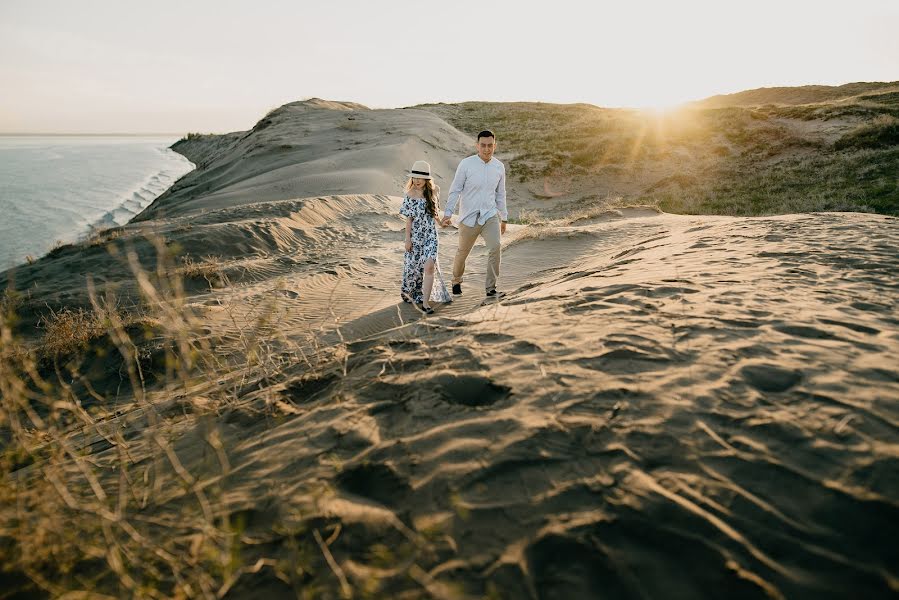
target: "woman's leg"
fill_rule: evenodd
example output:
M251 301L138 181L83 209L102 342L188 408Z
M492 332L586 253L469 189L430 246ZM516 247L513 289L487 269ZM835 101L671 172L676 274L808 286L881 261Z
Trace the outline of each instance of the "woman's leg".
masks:
M415 269L410 257L409 253L405 253L404 260L401 287L401 297L404 302L409 303L413 303L413 286Z
M425 263L424 268L424 272L422 288L423 300L422 305L427 308L431 305L429 303L433 286L435 268L435 263L434 259L430 258Z

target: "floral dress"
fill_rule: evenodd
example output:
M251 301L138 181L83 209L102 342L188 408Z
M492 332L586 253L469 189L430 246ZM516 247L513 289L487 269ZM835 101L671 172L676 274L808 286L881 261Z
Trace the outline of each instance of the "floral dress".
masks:
M400 211L401 215L412 218L411 238L412 244L412 250L404 254L404 264L401 291L403 296L412 300L415 304L421 304L423 300L423 294L422 287L425 263L429 259L433 259L435 264L435 274L430 301L446 303L453 301L439 269L438 256L438 236L434 218L427 214L425 198L410 198L407 194L404 198Z

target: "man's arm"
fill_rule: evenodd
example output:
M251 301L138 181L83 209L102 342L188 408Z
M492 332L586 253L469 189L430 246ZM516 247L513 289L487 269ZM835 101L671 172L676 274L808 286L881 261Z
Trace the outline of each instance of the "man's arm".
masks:
M451 217L459 200L460 194L465 185L466 175L463 162L460 162L458 166L452 183L450 188L444 215L444 223Z
M506 191L505 182L506 178L505 173L505 169L503 166L503 171L497 185L495 199L497 208L501 221L501 234L505 233L506 223L508 220L508 212L506 202Z

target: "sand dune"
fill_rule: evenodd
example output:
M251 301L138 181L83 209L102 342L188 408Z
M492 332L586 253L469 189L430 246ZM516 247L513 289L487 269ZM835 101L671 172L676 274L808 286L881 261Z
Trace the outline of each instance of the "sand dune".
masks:
M396 194L404 181L404 174L415 160L423 159L430 162L438 185L448 188L460 157L473 153L473 141L432 113L420 110L370 110L360 105L313 100L288 104L272 111L247 134L231 134L224 143L218 140L215 155L208 156L202 151L211 145L208 140L175 148L204 166L183 178L139 216L137 220L182 215L246 203L338 194Z
M155 394L181 465L216 495L215 522L240 523L238 561L248 569L228 589L228 597L294 597L305 589L333 599L352 588L355 597L414 598L891 598L899 591L899 555L894 538L899 517L899 396L898 231L896 218L848 212L753 218L680 216L635 209L540 225L511 225L503 241L502 302L483 301L485 250L480 243L472 253L462 295L427 318L399 300L402 227L397 190L404 168L423 154L446 179L472 142L433 116L417 111L374 111L312 102L279 108L254 135L217 141L228 147L151 206L119 241L131 244L149 265L154 257L139 234L152 230L194 257L213 256L219 276L189 282L187 300L222 360L240 362L250 331L269 353L260 367L192 382L189 394L176 398ZM16 284L32 290L32 301L83 301L83 272L93 272L126 291L127 270L101 249L81 248L41 261L16 274ZM188 536L193 495L174 475L158 484L158 496L137 514L155 524L145 531L176 546ZM127 428L129 459L139 466L152 460L148 410L122 399L107 424ZM114 464L119 448L83 431L70 439L98 465ZM456 229L441 230L440 262L448 269L457 243ZM223 474L204 441L213 428L230 465ZM229 404L209 408L203 400L225 388ZM112 487L118 476L111 470L100 475Z
M290 379L272 388L298 413L273 429L262 422L234 433L232 461L248 474L234 478L233 507L264 519L255 533L264 537L269 525L257 506L295 507L320 527L342 529L331 550L359 585L371 576L370 551L379 544L416 547L417 563L437 584L462 587L465 597L480 597L491 583L509 598L682 597L890 597L897 585L891 525L898 518L895 444L899 374L892 359L899 351L895 305L895 220L881 217L843 214L750 219L660 216L552 229L538 239L508 240L503 281L513 293L505 302L483 306L476 292L484 259L474 260L472 294L422 320L391 298L392 289L354 289L355 303L334 305L338 315L350 319L360 305L368 308L343 328L350 352L345 376L337 369ZM397 595L410 585L383 573L382 589ZM250 474L274 473L286 491L276 492ZM395 257L372 271L376 281L398 267ZM371 238L366 245L380 257L397 254ZM452 234L445 236L445 254L452 253ZM312 281L307 292L314 297L320 284ZM257 403L272 392L259 390Z

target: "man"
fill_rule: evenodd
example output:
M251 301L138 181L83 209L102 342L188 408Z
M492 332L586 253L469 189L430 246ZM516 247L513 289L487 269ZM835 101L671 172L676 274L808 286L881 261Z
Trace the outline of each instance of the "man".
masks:
M478 134L476 147L477 154L462 160L458 166L450 189L442 225L447 227L458 202L459 206L459 243L453 266L452 291L454 295L460 295L466 260L478 236L483 238L488 249L488 256L485 289L488 298L501 298L506 294L495 289L501 261L501 235L505 233L508 216L506 204L505 171L503 163L493 156L496 148L495 134L487 129Z

